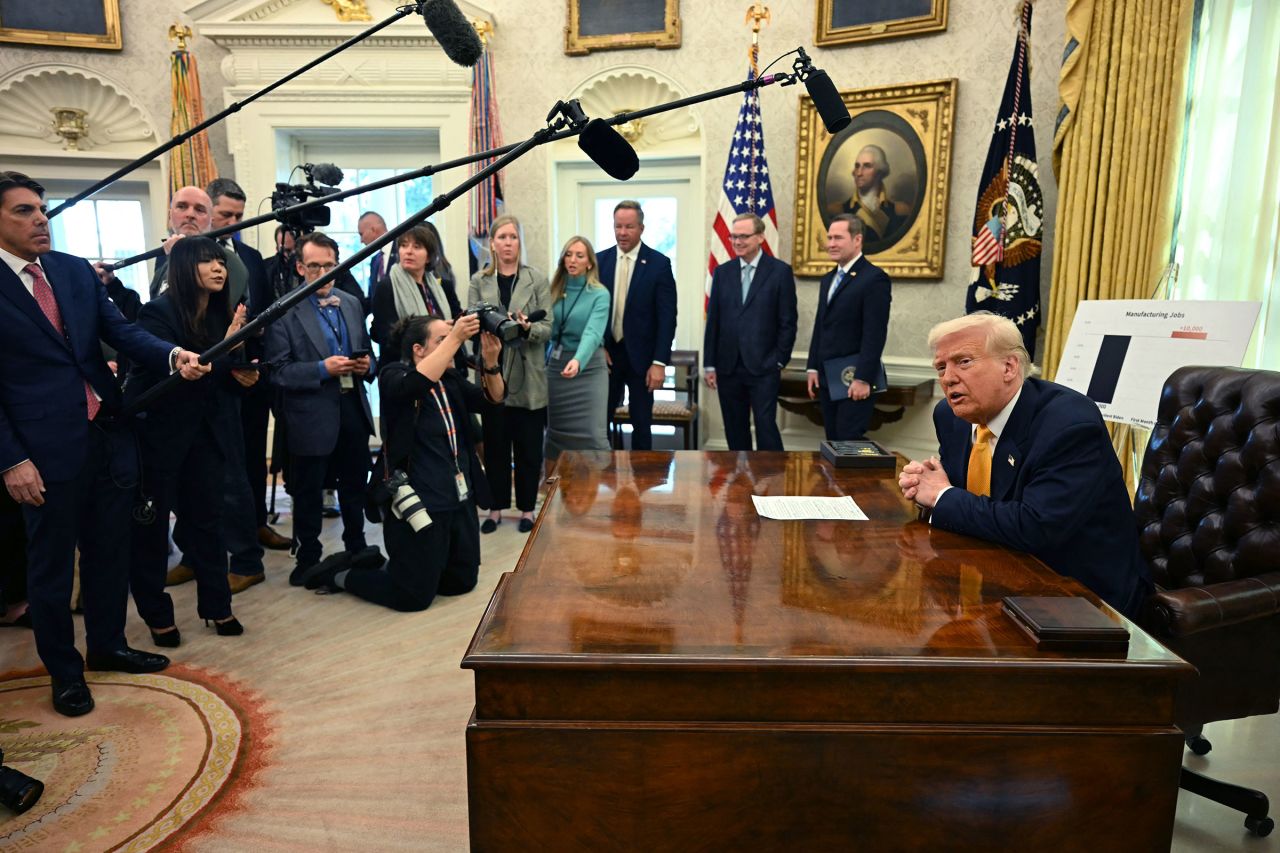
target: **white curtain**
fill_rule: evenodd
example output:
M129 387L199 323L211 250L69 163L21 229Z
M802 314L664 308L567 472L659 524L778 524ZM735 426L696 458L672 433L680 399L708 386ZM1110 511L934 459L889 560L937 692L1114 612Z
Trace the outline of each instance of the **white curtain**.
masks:
M1171 297L1177 299L1259 300L1263 307L1243 366L1280 370L1280 296L1275 287L1280 259L1280 84L1280 17L1274 0L1205 0L1198 32L1187 139L1187 155L1181 189L1175 259L1181 266Z

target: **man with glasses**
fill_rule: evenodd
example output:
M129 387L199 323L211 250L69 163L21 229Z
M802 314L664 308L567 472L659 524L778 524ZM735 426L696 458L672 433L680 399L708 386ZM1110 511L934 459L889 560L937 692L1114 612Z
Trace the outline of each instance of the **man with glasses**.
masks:
M864 229L862 220L851 214L841 214L832 218L828 229L827 251L837 267L821 279L817 308L807 362L807 382L810 399L821 399L825 433L827 440L854 440L862 438L869 427L873 409L872 394L885 390L884 370L881 359L887 336L891 298L891 283L886 273L868 261L862 252Z
M790 359L798 325L796 290L791 266L763 252L765 222L752 212L736 216L730 230L735 259L718 266L713 275L704 336L705 380L709 388L717 389L729 450L752 451L751 418L755 419L756 445L760 450L783 450L783 442L775 420L781 372Z
M1152 588L1148 568L1139 550L1138 531L1121 468L1096 403L1067 387L1029 377L1031 365L1019 328L1009 319L983 311L935 325L927 337L945 399L935 407L934 418L941 456L908 463L899 478L903 494L928 512L932 526L1000 543L1007 548L1030 553L1063 575L1073 577L1123 614L1135 618Z
M296 566L289 580L299 586L306 570L321 561L322 493L326 472L332 462L336 476L343 527L343 550L336 559L382 562L376 548L366 549L363 526L364 493L370 462L368 438L374 433L373 419L364 384L373 380L372 356L359 300L329 284L304 299L267 330L267 357L272 366L271 382L284 391L281 407L291 461L290 490L293 501ZM338 246L329 236L315 231L297 241L297 270L308 284L331 272L338 264Z

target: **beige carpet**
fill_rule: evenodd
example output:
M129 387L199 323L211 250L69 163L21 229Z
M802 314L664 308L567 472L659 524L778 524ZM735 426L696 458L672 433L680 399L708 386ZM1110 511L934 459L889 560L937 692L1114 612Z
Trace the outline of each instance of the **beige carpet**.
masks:
M483 539L484 562L476 591L458 598L439 598L425 613L399 614L343 594L323 596L288 586L288 552L268 552L267 581L235 597L234 610L247 629L243 637L218 637L195 618L195 583L172 588L184 644L169 653L174 662L210 672L253 701L256 725L262 729L254 750L263 763L253 774L238 766L226 784L236 794L213 803L206 818L178 828L168 842L189 850L464 850L468 846L464 730L473 705L471 675L458 666L500 574L513 567L526 540L512 517ZM37 846L14 835L23 819L0 808L0 853L11 849L100 850L110 847L85 835L85 823L46 816ZM168 747L154 715L139 707L130 713L101 686L93 685L99 709L72 722L79 728L132 726L141 749L160 754ZM0 677L40 667L30 632L6 629L0 636ZM52 765L21 761L16 753L12 765L46 781L50 794L68 787L45 775ZM131 610L128 634L131 646L153 650L144 626ZM325 521L326 546L333 547L340 535L340 521ZM10 753L20 736L0 728L0 746ZM370 528L370 542L380 544L380 527ZM47 686L37 691L47 708ZM120 824L143 820L130 813ZM103 771L126 772L118 763Z

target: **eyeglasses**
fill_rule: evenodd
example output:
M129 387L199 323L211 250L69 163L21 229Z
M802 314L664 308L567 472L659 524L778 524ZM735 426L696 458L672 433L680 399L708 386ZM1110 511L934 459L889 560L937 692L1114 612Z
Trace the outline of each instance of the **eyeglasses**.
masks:
M743 241L751 239L752 237L759 236L754 233L748 234L731 234L730 236L732 241Z
M336 268L338 264L334 263L313 263L304 264L306 270L313 272L326 273Z

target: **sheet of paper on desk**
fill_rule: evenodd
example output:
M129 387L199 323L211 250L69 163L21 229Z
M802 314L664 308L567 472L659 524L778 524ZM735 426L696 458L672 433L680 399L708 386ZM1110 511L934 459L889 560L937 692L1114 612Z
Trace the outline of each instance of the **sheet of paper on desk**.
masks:
M763 496L753 495L752 497L757 513L762 517L780 520L841 520L864 521L869 519L850 496L836 497L789 496Z

